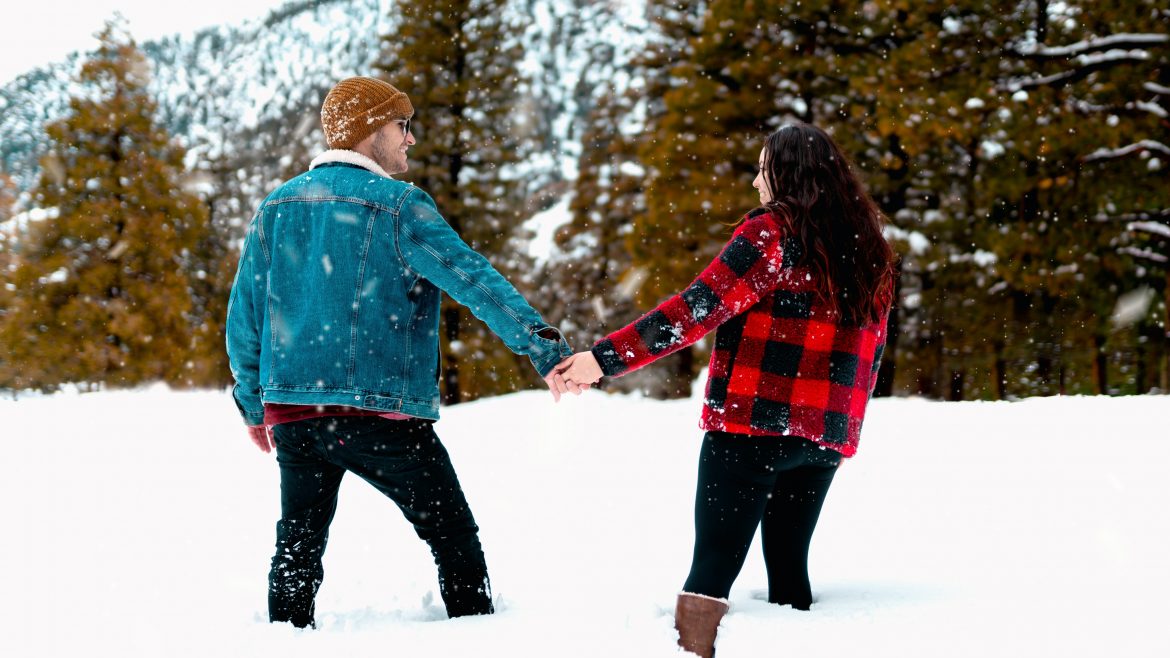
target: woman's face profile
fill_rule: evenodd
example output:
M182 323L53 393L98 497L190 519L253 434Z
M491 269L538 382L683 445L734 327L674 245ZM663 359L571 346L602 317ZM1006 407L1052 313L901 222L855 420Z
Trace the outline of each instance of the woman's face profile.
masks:
M757 175L753 181L752 186L758 191L761 205L766 205L772 200L764 169L765 161L766 147L761 149L758 160L758 171Z

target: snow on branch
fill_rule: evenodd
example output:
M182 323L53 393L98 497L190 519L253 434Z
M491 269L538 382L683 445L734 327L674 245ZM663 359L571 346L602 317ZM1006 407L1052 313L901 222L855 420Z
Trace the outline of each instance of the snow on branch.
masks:
M1143 50L1110 50L1105 52L1081 55L1075 58L1076 68L1045 76L1018 78L1001 83L1000 87L1014 93L1019 90L1060 84L1077 80L1086 77L1093 72L1118 63L1139 62L1149 61L1149 53Z
M1016 51L1020 54L1028 57L1047 58L1057 58L1077 56L1098 51L1121 48L1130 49L1155 46L1170 43L1170 35L1164 34L1122 33L1078 42L1065 46L1047 46L1039 44L1032 44L1017 47Z
M1143 211L1127 213L1119 215L1114 215L1098 214L1093 218L1099 222L1138 222L1156 220L1163 220L1170 221L1170 208L1156 211Z
M1166 256L1147 249L1143 249L1131 247L1124 247L1119 250L1119 253L1127 254L1133 256L1148 259L1160 263L1165 263L1170 262L1170 258Z
M1122 147L1114 149L1109 149L1105 148L1099 149L1081 158L1083 162L1090 162L1102 160L1117 159L1142 151L1155 151L1170 156L1170 147L1160 142L1153 140L1141 140L1141 141Z
M1170 88L1153 82L1144 82L1143 88L1156 94L1167 96L1170 96Z
M1132 231L1142 231L1168 238L1170 238L1170 226L1154 221L1140 221L1127 224L1127 230Z
M1147 112L1164 119L1170 116L1170 112L1156 103L1152 102L1138 101L1131 104L1126 104L1139 110Z

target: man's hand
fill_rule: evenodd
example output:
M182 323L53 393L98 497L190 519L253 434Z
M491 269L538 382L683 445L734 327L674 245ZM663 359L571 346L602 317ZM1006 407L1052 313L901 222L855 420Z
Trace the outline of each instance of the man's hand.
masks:
M586 389L598 382L604 374L591 350L577 353L558 364L557 368L567 385L574 385Z
M260 425L258 426L250 426L247 428L250 440L263 452L268 453L272 451L274 447L272 431L267 425Z
M545 382L554 398L554 401L559 402L561 395L570 392L578 396L581 391L580 387L565 381L561 374L561 369L565 366L566 360L554 367L544 379Z

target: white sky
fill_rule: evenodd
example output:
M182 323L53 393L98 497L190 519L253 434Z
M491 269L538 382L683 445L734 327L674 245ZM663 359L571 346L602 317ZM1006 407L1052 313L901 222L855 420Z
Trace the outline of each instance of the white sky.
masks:
M23 0L18 2L6 2L0 26L0 84L5 84L31 69L43 64L64 59L70 52L95 49L97 42L93 35L100 31L105 21L118 11L127 19L129 32L140 43L173 33L190 33L210 25L235 24L249 18L262 18L272 9L284 4L285 0L200 0L196 2L177 2L133 0Z

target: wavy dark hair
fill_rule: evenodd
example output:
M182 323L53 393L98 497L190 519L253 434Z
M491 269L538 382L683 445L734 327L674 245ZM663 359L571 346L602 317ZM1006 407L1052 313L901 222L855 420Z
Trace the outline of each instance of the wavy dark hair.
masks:
M821 300L836 310L846 322L860 326L881 320L893 294L895 254L883 235L885 219L854 172L854 168L829 135L818 127L795 121L782 127L765 138L762 171L771 199L764 207L777 216L800 246L797 264L807 268L815 279L824 283L817 288Z

